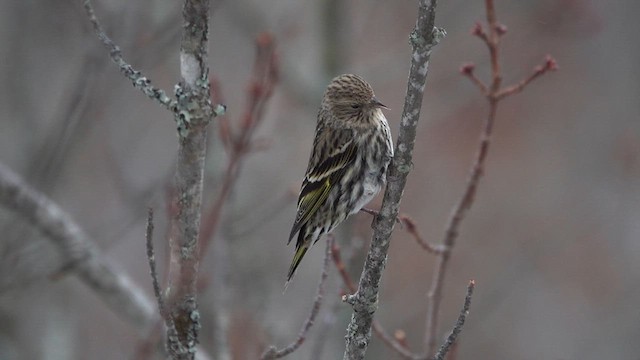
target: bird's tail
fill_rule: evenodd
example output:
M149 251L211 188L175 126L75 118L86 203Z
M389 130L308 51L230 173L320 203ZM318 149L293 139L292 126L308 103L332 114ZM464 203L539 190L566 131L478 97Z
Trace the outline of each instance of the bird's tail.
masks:
M294 274L302 259L306 253L308 249L309 245L308 243L303 243L297 248L291 264L288 272L287 279L287 283L290 281Z
M285 284L283 293L285 292L299 265L302 259L311 245L312 242L307 233L305 225L303 226L298 233L296 245L296 250L288 272L287 279Z

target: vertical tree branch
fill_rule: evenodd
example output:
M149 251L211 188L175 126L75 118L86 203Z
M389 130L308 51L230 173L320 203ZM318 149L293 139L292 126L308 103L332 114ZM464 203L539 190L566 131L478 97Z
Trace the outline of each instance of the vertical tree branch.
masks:
M417 126L419 118L431 51L444 35L444 31L434 27L437 0L420 0L416 26L410 37L413 50L408 82L400 129L395 150L395 156L390 166L387 178L388 182L380 213L375 219L373 224L374 232L371 244L360 279L357 293L346 298L353 307L352 318L347 328L346 347L343 358L347 360L364 358L370 339L373 316L377 308L380 281L386 261L390 237L394 227L407 176L412 166L412 158Z
M169 354L175 359L193 359L199 339L200 319L196 296L196 284L198 272L198 236L200 227L204 164L206 148L207 125L218 111L214 111L210 101L208 71L208 32L209 0L185 0L182 11L184 20L180 54L181 80L176 88L177 107L175 115L178 131L179 143L177 165L174 179L176 192L175 206L177 210L171 222L170 247L169 292L167 300L167 308L176 330L175 337L170 331L166 334Z

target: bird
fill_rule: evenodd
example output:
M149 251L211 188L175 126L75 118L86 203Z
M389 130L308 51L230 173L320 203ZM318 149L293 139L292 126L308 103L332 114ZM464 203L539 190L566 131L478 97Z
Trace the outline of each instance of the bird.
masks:
M298 234L294 256L288 271L285 291L308 249L320 239L322 235L331 232L350 215L357 213L385 186L387 168L393 156L393 144L389 125L382 111L388 108L377 99L372 88L362 77L352 74L344 74L336 77L329 83L324 93L317 115L315 136L307 170L302 183L297 204L297 212L287 245Z

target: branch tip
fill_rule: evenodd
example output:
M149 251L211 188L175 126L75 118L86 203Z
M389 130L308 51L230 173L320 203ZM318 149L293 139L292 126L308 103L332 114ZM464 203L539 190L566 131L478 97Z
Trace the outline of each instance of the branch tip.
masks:
M267 31L265 31L261 33L256 37L256 45L260 48L265 48L273 46L274 42L274 38L273 34Z
M486 35L483 28L481 23L478 20L471 29L470 32L472 35L481 37L486 36Z
M545 68L550 71L555 71L559 70L559 67L556 60L549 54L545 56Z
M463 64L460 68L460 73L464 75L472 75L475 69L475 64L471 62Z

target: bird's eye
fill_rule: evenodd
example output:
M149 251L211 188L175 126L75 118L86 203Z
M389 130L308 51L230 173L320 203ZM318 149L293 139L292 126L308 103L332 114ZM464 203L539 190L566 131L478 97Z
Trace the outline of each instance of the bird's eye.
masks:
M354 109L359 109L360 107L360 105L358 104L353 104L350 106Z

